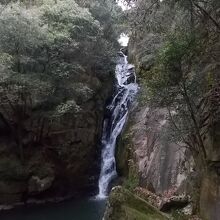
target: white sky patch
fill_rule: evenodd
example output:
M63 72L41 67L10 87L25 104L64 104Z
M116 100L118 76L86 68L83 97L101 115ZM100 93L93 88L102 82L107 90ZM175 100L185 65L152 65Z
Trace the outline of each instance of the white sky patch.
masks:
M125 10L127 10L131 8L126 4L122 1L124 0L117 0L118 5L122 8L123 12Z
M125 34L123 32L120 36L119 40L118 38L118 42L119 42L121 46L127 46L129 41L129 37Z
M129 38L126 34L122 33L119 38L118 41L119 42L121 46L127 46L129 41ZM131 7L126 4L123 0L117 0L118 5L122 8L123 11L130 9Z

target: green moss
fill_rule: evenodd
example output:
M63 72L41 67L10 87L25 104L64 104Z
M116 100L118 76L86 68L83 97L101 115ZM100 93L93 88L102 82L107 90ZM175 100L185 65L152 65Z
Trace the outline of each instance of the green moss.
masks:
M146 214L134 209L129 207L125 207L126 218L127 217L129 219L133 219L144 220L148 219L149 220L156 220L157 218L157 217L153 215L151 216L147 215L149 214L146 215Z
M121 187L116 187L112 192L109 199L110 206L112 211L107 215L106 220L159 220L165 220L169 219L167 216L148 203L142 199L133 194L129 191Z
M129 175L129 162L128 164L129 159L131 159L132 140L131 139L132 136L130 132L130 123L128 123L125 130L121 136L117 144L116 153L116 157L117 171L119 175L127 178Z
M132 138L133 136L131 128L132 122L131 119L127 125L125 130L121 136L120 140L118 142L116 151L117 171L119 175L120 176L124 178L123 182L123 186L127 189L131 191L136 187L137 187L139 183L139 179L138 170L136 165L134 161L133 152L133 144Z
M181 212L174 210L176 211L174 211L171 213L174 220L188 220L189 218L189 216L187 216L182 213L179 213Z
M129 160L129 171L128 176L124 182L123 186L127 189L131 191L135 189L138 186L139 182L139 177L137 168L133 160Z

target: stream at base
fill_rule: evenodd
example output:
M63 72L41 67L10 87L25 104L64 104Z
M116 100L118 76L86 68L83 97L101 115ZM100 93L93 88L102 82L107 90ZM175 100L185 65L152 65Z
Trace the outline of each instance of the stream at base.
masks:
M4 211L0 213L0 219L3 220L101 220L103 216L106 202L105 200L95 200L85 199L83 200L77 200L79 201L73 200L65 201L60 203L43 205L31 207L23 207L8 211Z

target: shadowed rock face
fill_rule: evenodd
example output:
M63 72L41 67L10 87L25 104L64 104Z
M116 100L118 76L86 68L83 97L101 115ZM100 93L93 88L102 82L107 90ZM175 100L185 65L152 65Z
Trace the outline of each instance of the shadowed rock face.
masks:
M112 80L110 75L108 81L103 82L103 86L96 90L92 97L87 102L83 102L80 107L81 111L76 114L69 113L61 116L56 119L53 124L52 130L47 138L43 139L42 142L32 145L28 138L31 130L35 128L30 126L29 117L25 123L25 128L23 132L24 155L25 159L24 164L22 164L17 151L17 147L9 134L0 133L0 204L11 204L28 201L30 199L47 200L59 197L79 196L93 192L97 189L98 176L99 172L100 141L105 104L106 100L110 95L112 87ZM4 123L0 121L0 125L4 127ZM40 113L45 114L43 108Z

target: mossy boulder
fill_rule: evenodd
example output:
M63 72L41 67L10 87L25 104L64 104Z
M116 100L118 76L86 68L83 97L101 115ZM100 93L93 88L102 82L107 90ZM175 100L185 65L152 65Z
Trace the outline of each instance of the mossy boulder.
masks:
M168 216L158 210L150 204L144 200L125 189L121 187L114 187L110 195L107 207L104 218L104 220L168 220L169 218Z

